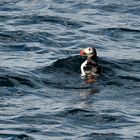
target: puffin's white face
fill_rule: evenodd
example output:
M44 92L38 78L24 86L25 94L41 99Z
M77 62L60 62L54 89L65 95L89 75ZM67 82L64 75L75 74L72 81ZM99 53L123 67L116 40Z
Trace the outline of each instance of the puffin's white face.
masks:
M80 55L83 56L90 56L94 55L95 51L93 48L89 47L88 48L84 48L86 49L80 51Z

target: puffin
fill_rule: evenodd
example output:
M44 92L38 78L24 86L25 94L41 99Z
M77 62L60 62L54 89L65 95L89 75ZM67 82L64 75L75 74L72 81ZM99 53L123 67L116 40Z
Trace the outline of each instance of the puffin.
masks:
M86 48L80 51L80 55L82 56L86 56L87 58L81 65L81 76L84 80L85 78L86 83L90 83L95 82L97 77L99 76L101 72L101 68L98 64L97 59L97 52L95 48L89 47L87 48Z

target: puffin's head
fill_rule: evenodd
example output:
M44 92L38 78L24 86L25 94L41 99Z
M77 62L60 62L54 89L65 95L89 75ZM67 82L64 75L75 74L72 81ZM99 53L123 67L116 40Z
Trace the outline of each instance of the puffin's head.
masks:
M85 48L85 49L80 51L80 55L83 56L92 57L90 56L95 56L96 57L97 56L96 49L95 48L87 47L89 48Z

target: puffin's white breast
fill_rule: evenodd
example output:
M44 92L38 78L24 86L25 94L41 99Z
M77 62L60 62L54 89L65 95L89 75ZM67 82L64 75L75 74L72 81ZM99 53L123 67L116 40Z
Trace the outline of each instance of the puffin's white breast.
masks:
M84 67L86 66L87 62L87 60L85 61L81 64L81 76L85 76L86 74L84 71Z

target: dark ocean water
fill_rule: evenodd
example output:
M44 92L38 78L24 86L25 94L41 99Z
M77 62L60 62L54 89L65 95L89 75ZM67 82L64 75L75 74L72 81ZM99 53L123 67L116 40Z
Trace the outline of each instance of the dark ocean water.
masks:
M140 0L0 0L0 140L120 140L124 139L129 140L140 140ZM98 59L103 70L102 74L98 79L95 84L87 84L80 78L80 65L86 59L79 56L79 50L90 46L96 47L98 54Z

